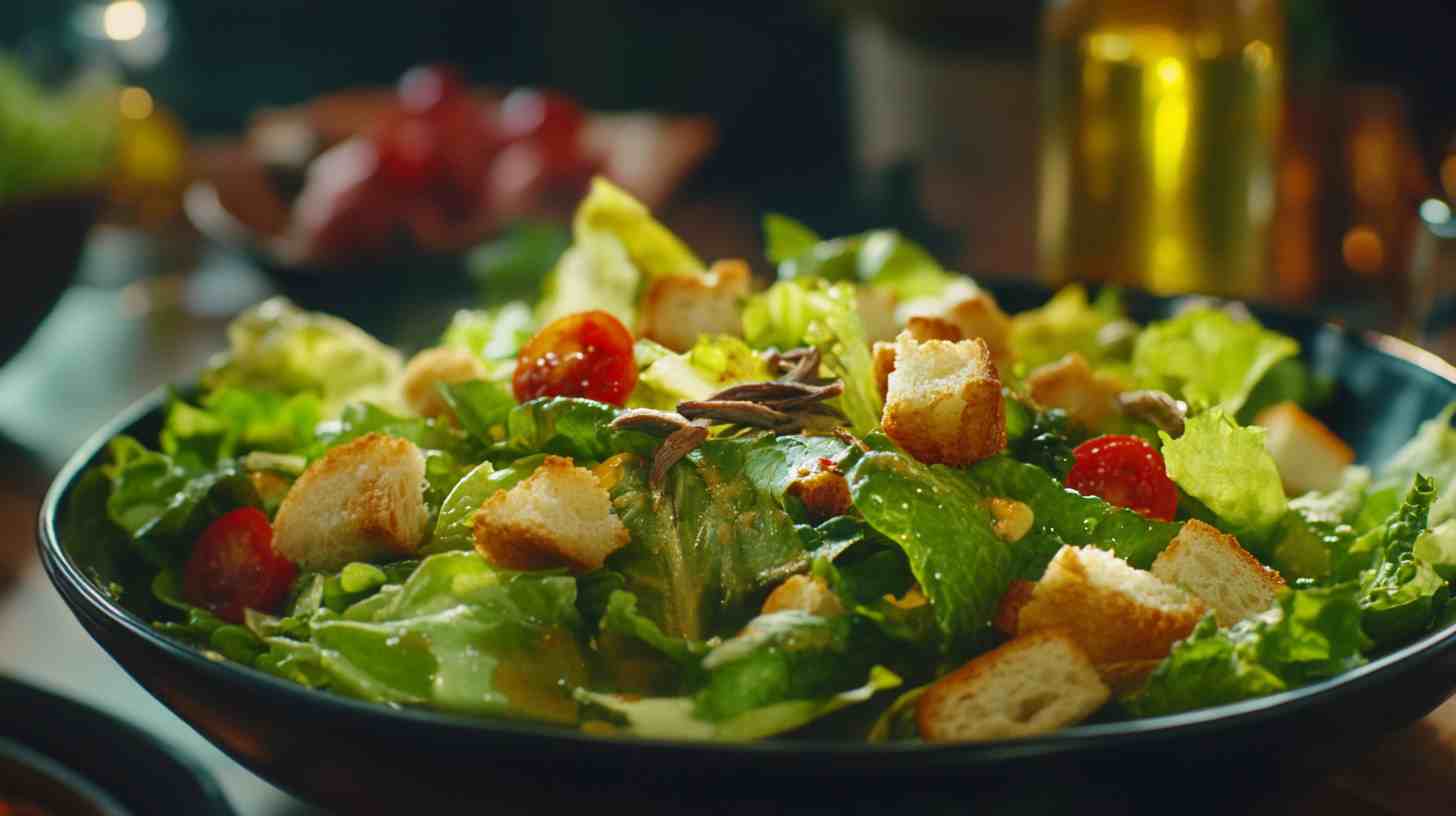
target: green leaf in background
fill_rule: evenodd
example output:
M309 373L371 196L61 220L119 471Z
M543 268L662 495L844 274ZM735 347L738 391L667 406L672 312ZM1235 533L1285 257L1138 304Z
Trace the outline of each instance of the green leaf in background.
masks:
M863 435L878 427L882 406L865 329L858 313L855 289L851 284L828 284L819 279L780 281L763 292L750 297L743 311L743 324L749 345L758 348L778 347L782 350L811 344L823 354L823 368L830 376L844 380L845 392L833 402L847 415L855 433Z
M1280 692L1344 672L1366 662L1360 653L1368 646L1362 628L1357 585L1347 583L1330 587L1290 590L1282 594L1276 609L1220 630L1211 612L1187 639L1176 644L1172 652L1152 674L1145 688L1123 702L1136 716L1156 716L1224 704Z
M534 302L538 298L544 279L570 245L572 236L563 226L548 222L524 222L509 226L501 236L479 246L469 252L464 260L470 275L479 288L483 306L496 306L512 301Z
M1447 406L1435 417L1421 424L1416 434L1377 470L1376 480L1372 487L1372 496L1380 490L1394 490L1396 500L1418 474L1423 474L1434 480L1438 495L1430 510L1430 524L1438 525L1456 516L1456 429L1452 428L1452 419L1456 412L1456 401Z
M1216 514L1248 550L1266 556L1272 538L1288 507L1277 466L1264 445L1264 430L1255 426L1239 427L1222 409L1214 409L1187 419L1183 435L1175 439L1160 431L1168 476L1181 488Z
M211 391L229 387L286 393L313 391L321 397L325 415L335 414L348 400L373 398L387 402L389 390L403 370L399 351L383 344L353 324L331 315L301 310L285 298L275 297L245 311L228 326L229 351L203 375L203 385Z
M487 361L514 361L521 348L533 335L539 327L531 306L524 301L512 301L486 309L470 309L457 311L443 334L440 345L468 351Z
M898 451L875 450L862 456L847 475L854 504L869 524L904 550L912 571L930 601L940 627L952 643L974 637L989 625L999 600L1013 577L1014 562L1011 547L992 532L990 515L982 501L986 496L966 472L939 465L927 466Z
M1291 338L1266 329L1252 319L1239 320L1222 310L1211 308L1194 308L1170 319L1149 324L1136 339L1132 359L1134 374L1144 387L1160 389L1187 400L1195 411L1217 407L1231 417L1237 415L1253 391L1276 364L1299 353L1299 344Z
M638 341L639 350L651 353L651 360L640 373L638 383L631 396L631 406L672 410L682 401L702 400L723 389L736 384L774 379L764 359L739 338L723 335L703 335L689 352L678 354L646 341Z
M1053 362L1072 352L1081 353L1094 368L1113 358L1116 347L1107 343L1103 333L1107 326L1124 319L1120 310L1112 307L1102 308L1089 302L1086 291L1082 286L1074 284L1061 289L1044 306L1012 315L1011 345L1015 358L1029 371L1047 363Z
M1388 646L1408 640L1425 631L1444 604L1449 593L1446 582L1431 565L1416 557L1414 548L1421 535L1426 532L1430 507L1435 497L1434 481L1418 474L1399 509L1389 519L1382 531L1371 531L1367 536L1382 534L1373 566L1360 575L1360 605L1365 614L1364 623L1366 634L1379 645Z
M53 92L41 86L14 60L0 53L0 205L30 197L78 192L101 185L115 160L118 124L115 81L96 72L86 74L65 88Z
M767 213L762 222L765 245L765 254L770 263L781 264L806 253L822 240L820 236L799 221L779 213Z
M161 449L170 456L187 459L202 467L252 451L291 453L304 450L314 441L315 429L322 415L322 406L317 396L309 391L288 395L276 392L234 388L223 388L204 394L199 407L189 404L175 394L169 401L166 419L160 435Z
M322 609L309 621L307 642L284 637L265 638L270 650L256 662L261 669L376 702L429 705L448 712L522 716L567 723L576 721L576 709L568 690L586 681L587 670L575 600L575 581L569 576L546 573L498 573L473 553L442 553L425 559L403 584L389 584L339 615Z
M1413 553L1416 558L1427 563L1444 579L1448 581L1456 580L1456 521L1449 520L1421 534L1414 545Z
M1036 581L1061 545L1100 547L1110 550L1133 566L1145 570L1177 533L1181 525L1149 519L1133 511L1112 505L1095 496L1085 496L1066 488L1042 468L1000 454L972 465L965 473L984 495L1010 498L1027 504L1034 512L1033 529L1011 547L1015 577Z
M901 302L938 296L958 277L948 272L922 247L893 230L875 230L847 237L824 240L800 223L783 215L771 214L764 218L763 227L769 260L778 265L778 280L783 281L811 278L887 287Z

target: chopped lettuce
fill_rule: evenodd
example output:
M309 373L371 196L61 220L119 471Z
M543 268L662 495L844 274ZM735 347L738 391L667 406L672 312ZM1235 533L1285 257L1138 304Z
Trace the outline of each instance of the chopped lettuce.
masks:
M1120 307L1110 301L1089 302L1086 291L1082 286L1074 284L1063 288L1041 307L1016 314L1012 318L1011 345L1015 358L1029 371L1073 352L1081 353L1094 367L1114 358L1117 347L1107 327L1124 321Z
M1363 611L1366 634L1378 645L1389 646L1405 641L1427 630L1445 603L1449 592L1447 583L1430 564L1415 555L1414 548L1421 535L1426 532L1429 509L1434 499L1435 489L1432 479L1417 476L1402 505L1389 519L1383 529L1366 535L1382 534L1373 566L1360 575L1360 606Z
M15 60L0 54L0 206L25 198L55 194L76 193L104 184L104 178L115 159L119 118L116 114L115 81L98 71L87 72L67 87L53 92L41 85Z
M575 580L555 573L499 573L472 552L431 555L402 584L389 584L339 613L320 607L307 622L307 641L278 635L264 638L270 650L256 661L260 669L311 685L320 685L367 700L399 704L426 704L456 712L526 717L569 723L576 721L576 707L568 689L586 682L587 666L575 601Z
M582 398L566 397L542 397L517 406L506 417L506 438L497 449L497 456L503 453L513 458L541 452L570 457L581 462L603 460L616 453L633 452L650 455L658 441L642 432L613 430L608 424L620 413L615 406Z
M200 405L192 405L174 393L169 401L166 418L160 437L162 451L171 456L187 460L198 466L207 466L253 451L289 453L305 450L312 442L322 414L322 406L317 396L310 392L302 392L289 396L278 392L233 388L222 388L203 395Z
M441 346L468 351L487 361L513 362L520 350L539 327L530 305L521 301L513 301L485 309L465 309L456 312L441 339Z
M1014 560L1011 547L992 532L990 512L983 504L984 494L966 472L939 465L928 466L899 451L878 450L865 454L846 474L855 506L874 529L903 549L912 571L933 608L938 625L952 645L981 635L992 619L998 601L1013 577Z
M1362 652L1368 644L1362 629L1358 587L1350 582L1329 587L1289 590L1282 594L1275 609L1220 630L1212 613L1206 616L1187 639L1178 643L1150 677L1145 687L1123 702L1129 711L1138 716L1154 716L1219 705L1276 693L1344 672L1365 662Z
M782 281L750 298L744 309L743 321L748 344L756 348L774 347L784 349L807 345L817 347L823 355L823 367L829 375L843 380L845 392L834 401L848 418L855 433L864 435L878 426L882 407L865 328L858 313L854 286L849 284L827 284L820 279Z
M685 244L651 216L648 210L625 192L600 177L593 180L591 190L576 212L573 227L573 244L562 257L547 280L536 313L542 323L570 313L598 308L612 313L629 326L635 324L637 301L644 284L656 278L673 275L700 275L706 272L702 263Z
M368 397L384 400L402 370L400 352L383 344L349 322L326 314L303 311L284 298L274 297L247 310L228 326L229 351L203 375L203 385L211 391L229 387L288 393L310 391L322 398L326 415L335 413L349 400Z
M1162 453L1169 477L1181 488L1216 514L1247 548L1257 553L1265 552L1288 506L1277 467L1264 445L1264 430L1257 427L1241 427L1219 408L1189 418L1182 436L1175 439L1160 431L1163 446Z
M463 429L480 441L488 444L499 440L504 434L503 427L510 413L517 404L511 392L502 384L490 381L473 380L455 383L441 383L436 386Z
M640 373L637 386L632 395L631 405L672 411L679 402L704 399L731 385L772 379L767 363L741 339L725 335L703 335L691 349L681 355L659 347L652 349L654 358ZM651 341L639 341L640 347Z
M1427 563L1444 579L1448 581L1456 580L1456 520L1449 520L1421 534L1414 545L1413 553L1416 558Z
M1135 340L1132 359L1133 372L1144 387L1160 389L1186 400L1194 411L1217 407L1230 416L1236 416L1256 387L1277 364L1299 354L1299 344L1291 338L1266 329L1252 319L1239 320L1222 309L1206 308L1189 309L1172 319L1150 323Z
M512 225L500 236L471 250L464 259L470 274L479 288L484 305L531 302L538 298L543 279L570 245L571 235L562 225L549 222L523 222Z
M1434 480L1438 495L1430 510L1430 524L1438 525L1456 516L1456 429L1452 429L1452 419L1456 412L1456 402L1452 402L1435 417L1421 424L1416 434L1379 468L1372 489L1372 496L1383 490L1404 491L1417 474L1423 474Z
M900 301L939 296L957 277L947 271L922 247L893 230L875 230L856 235L824 241L805 226L785 216L772 214L764 218L764 232L770 260L778 264L778 278L782 281L809 278L820 278L833 282L847 282L887 287Z

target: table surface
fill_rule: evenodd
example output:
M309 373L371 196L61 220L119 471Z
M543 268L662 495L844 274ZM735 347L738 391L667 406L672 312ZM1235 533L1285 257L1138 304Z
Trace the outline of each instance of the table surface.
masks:
M102 229L93 235L81 276L23 351L0 370L0 527L0 672L85 701L137 724L197 760L216 777L239 813L272 816L319 813L256 777L217 750L133 682L85 634L46 579L33 556L35 515L49 478L86 436L125 406L163 383L184 379L223 346L227 318L272 291L268 280L241 260L217 250L200 250L196 257L158 259L158 242L130 233ZM1337 816L1360 814L1432 814L1449 812L1456 797L1456 702L1454 698L1423 720L1375 744L1349 746L1349 763L1293 790L1261 791L1251 811ZM170 263L189 269L187 275L155 274ZM691 232L692 213L673 225Z

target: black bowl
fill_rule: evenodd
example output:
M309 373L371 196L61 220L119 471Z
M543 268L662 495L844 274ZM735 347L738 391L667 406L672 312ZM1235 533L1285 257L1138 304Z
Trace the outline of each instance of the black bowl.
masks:
M1424 716L1456 691L1456 625L1336 678L1267 698L1172 716L1126 722L1088 724L1036 739L964 745L869 744L793 739L736 745L599 737L532 723L477 719L371 704L302 687L251 669L215 660L154 630L140 614L120 606L88 578L86 541L61 539L57 522L77 479L115 433L156 434L162 395L154 395L114 420L73 457L48 494L39 523L40 549L48 574L86 630L139 683L224 751L269 781L312 801L350 813L457 807L468 801L545 813L567 807L693 807L717 811L809 805L835 812L917 808L1013 807L1015 813L1095 803L1094 813L1175 802L1182 813L1214 806L1245 812L1252 792L1300 784L1369 749L1373 738ZM1307 319L1265 315L1270 324L1301 339L1312 368L1338 382L1328 421L1368 462L1387 455L1456 395L1456 370L1427 353L1388 337L1351 333ZM1135 297L1133 309L1145 318L1166 311L1170 301ZM1045 292L1007 290L1002 299L1014 309L1030 305Z
M79 190L0 205L0 244L18 267L23 264L27 271L23 285L11 286L0 309L0 363L6 361L22 347L76 277L86 236L101 209L101 195L94 190Z
M0 770L0 798L39 806L45 813L93 816L139 816L143 814L184 813L200 816L229 816L233 813L216 784L204 772L185 761L153 737L95 709L4 677L0 677Z

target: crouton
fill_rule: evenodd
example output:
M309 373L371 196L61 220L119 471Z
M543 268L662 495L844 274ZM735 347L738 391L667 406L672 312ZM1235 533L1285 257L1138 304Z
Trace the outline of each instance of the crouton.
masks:
M852 499L846 478L836 470L830 467L815 470L799 477L789 484L787 493L796 497L801 501L810 520L816 523L847 513L852 508Z
M1010 335L1011 319L1004 313L991 295L983 290L951 302L939 316L958 328L963 338L980 338L986 343L993 361L999 366L1005 366L1011 359Z
M704 276L680 275L665 276L653 280L648 287L642 306L638 335L655 341L675 351L684 352L691 348L701 335L720 334L742 336L743 332L739 303L750 292L751 272L744 260L717 260Z
M1035 582L1019 579L1012 581L1000 600L993 621L993 629L1009 637L1017 635L1020 610L1030 600L1035 588Z
M1002 497L990 497L984 501L993 518L992 531L1002 540L1013 543L1018 541L1031 531L1035 518L1032 508L1024 502Z
M1286 491L1289 495L1299 495L1313 490L1328 491L1340 487L1342 471L1354 461L1354 451L1325 425L1292 402L1284 402L1261 411L1253 421L1266 429L1265 445L1275 461Z
M964 339L959 329L952 323L942 318L929 316L918 315L908 318L905 329L915 341L940 340L955 342ZM872 346L874 375L882 398L888 392L888 378L895 366L895 343L875 342Z
M1159 660L1135 660L1101 664L1097 664L1096 668L1103 681L1111 690L1113 695L1120 698L1135 693L1143 687L1152 673L1163 661Z
M424 501L425 477L425 455L407 440L374 432L331 449L304 471L284 498L274 521L274 545L280 553L306 570L335 571L350 562L413 554L419 548L428 530L429 514Z
M1165 658L1174 643L1188 635L1205 613L1204 603L1183 589L1166 583L1150 573L1132 567L1112 553L1093 547L1062 547L1054 557L1018 615L1017 634L1057 628L1066 630L1096 664Z
M857 287L856 292L857 310L866 333L866 339L871 343L893 340L900 327L896 315L896 296L893 290L883 286L866 285Z
M761 614L768 614L789 610L796 610L823 617L833 617L844 613L845 609L839 598L821 578L802 575L794 575L787 579L772 591L765 601L761 609Z
M1058 360L1039 367L1028 376L1026 383L1029 395L1034 403L1045 410L1054 408L1064 410L1071 420L1089 428L1097 428L1122 411L1117 396L1128 387L1120 378L1100 372L1094 372L1080 353L1072 352Z
M898 335L895 347L895 368L888 377L886 402L882 418L883 432L922 462L964 466L998 453L1006 446L1005 417L1000 381L985 342L977 338L954 343L938 340L918 342L906 331Z
M490 562L506 569L529 570L563 565L582 573L600 568L608 555L628 544L629 532L613 513L609 495L591 470L575 466L571 458L547 456L534 474L507 491L500 491L487 498L473 517L474 538L477 551Z
M888 380L895 367L895 344L890 342L875 342L872 347L872 367L879 393L882 399L888 395Z
M437 385L443 383L456 383L485 378L488 373L482 361L469 351L443 347L435 347L422 351L414 356L405 367L400 383L401 397L409 408L421 416L438 417L449 413L449 406L438 392Z
M1261 563L1238 543L1237 539L1201 521L1190 519L1152 564L1151 572L1165 582L1179 586L1194 594L1215 612L1220 626L1228 626L1268 610L1287 585L1279 573Z
M978 657L932 684L917 701L916 720L921 738L930 741L977 741L1025 737L1049 732L1082 721L1107 702L1111 694L1085 653L1069 634L1053 629L1024 635Z

